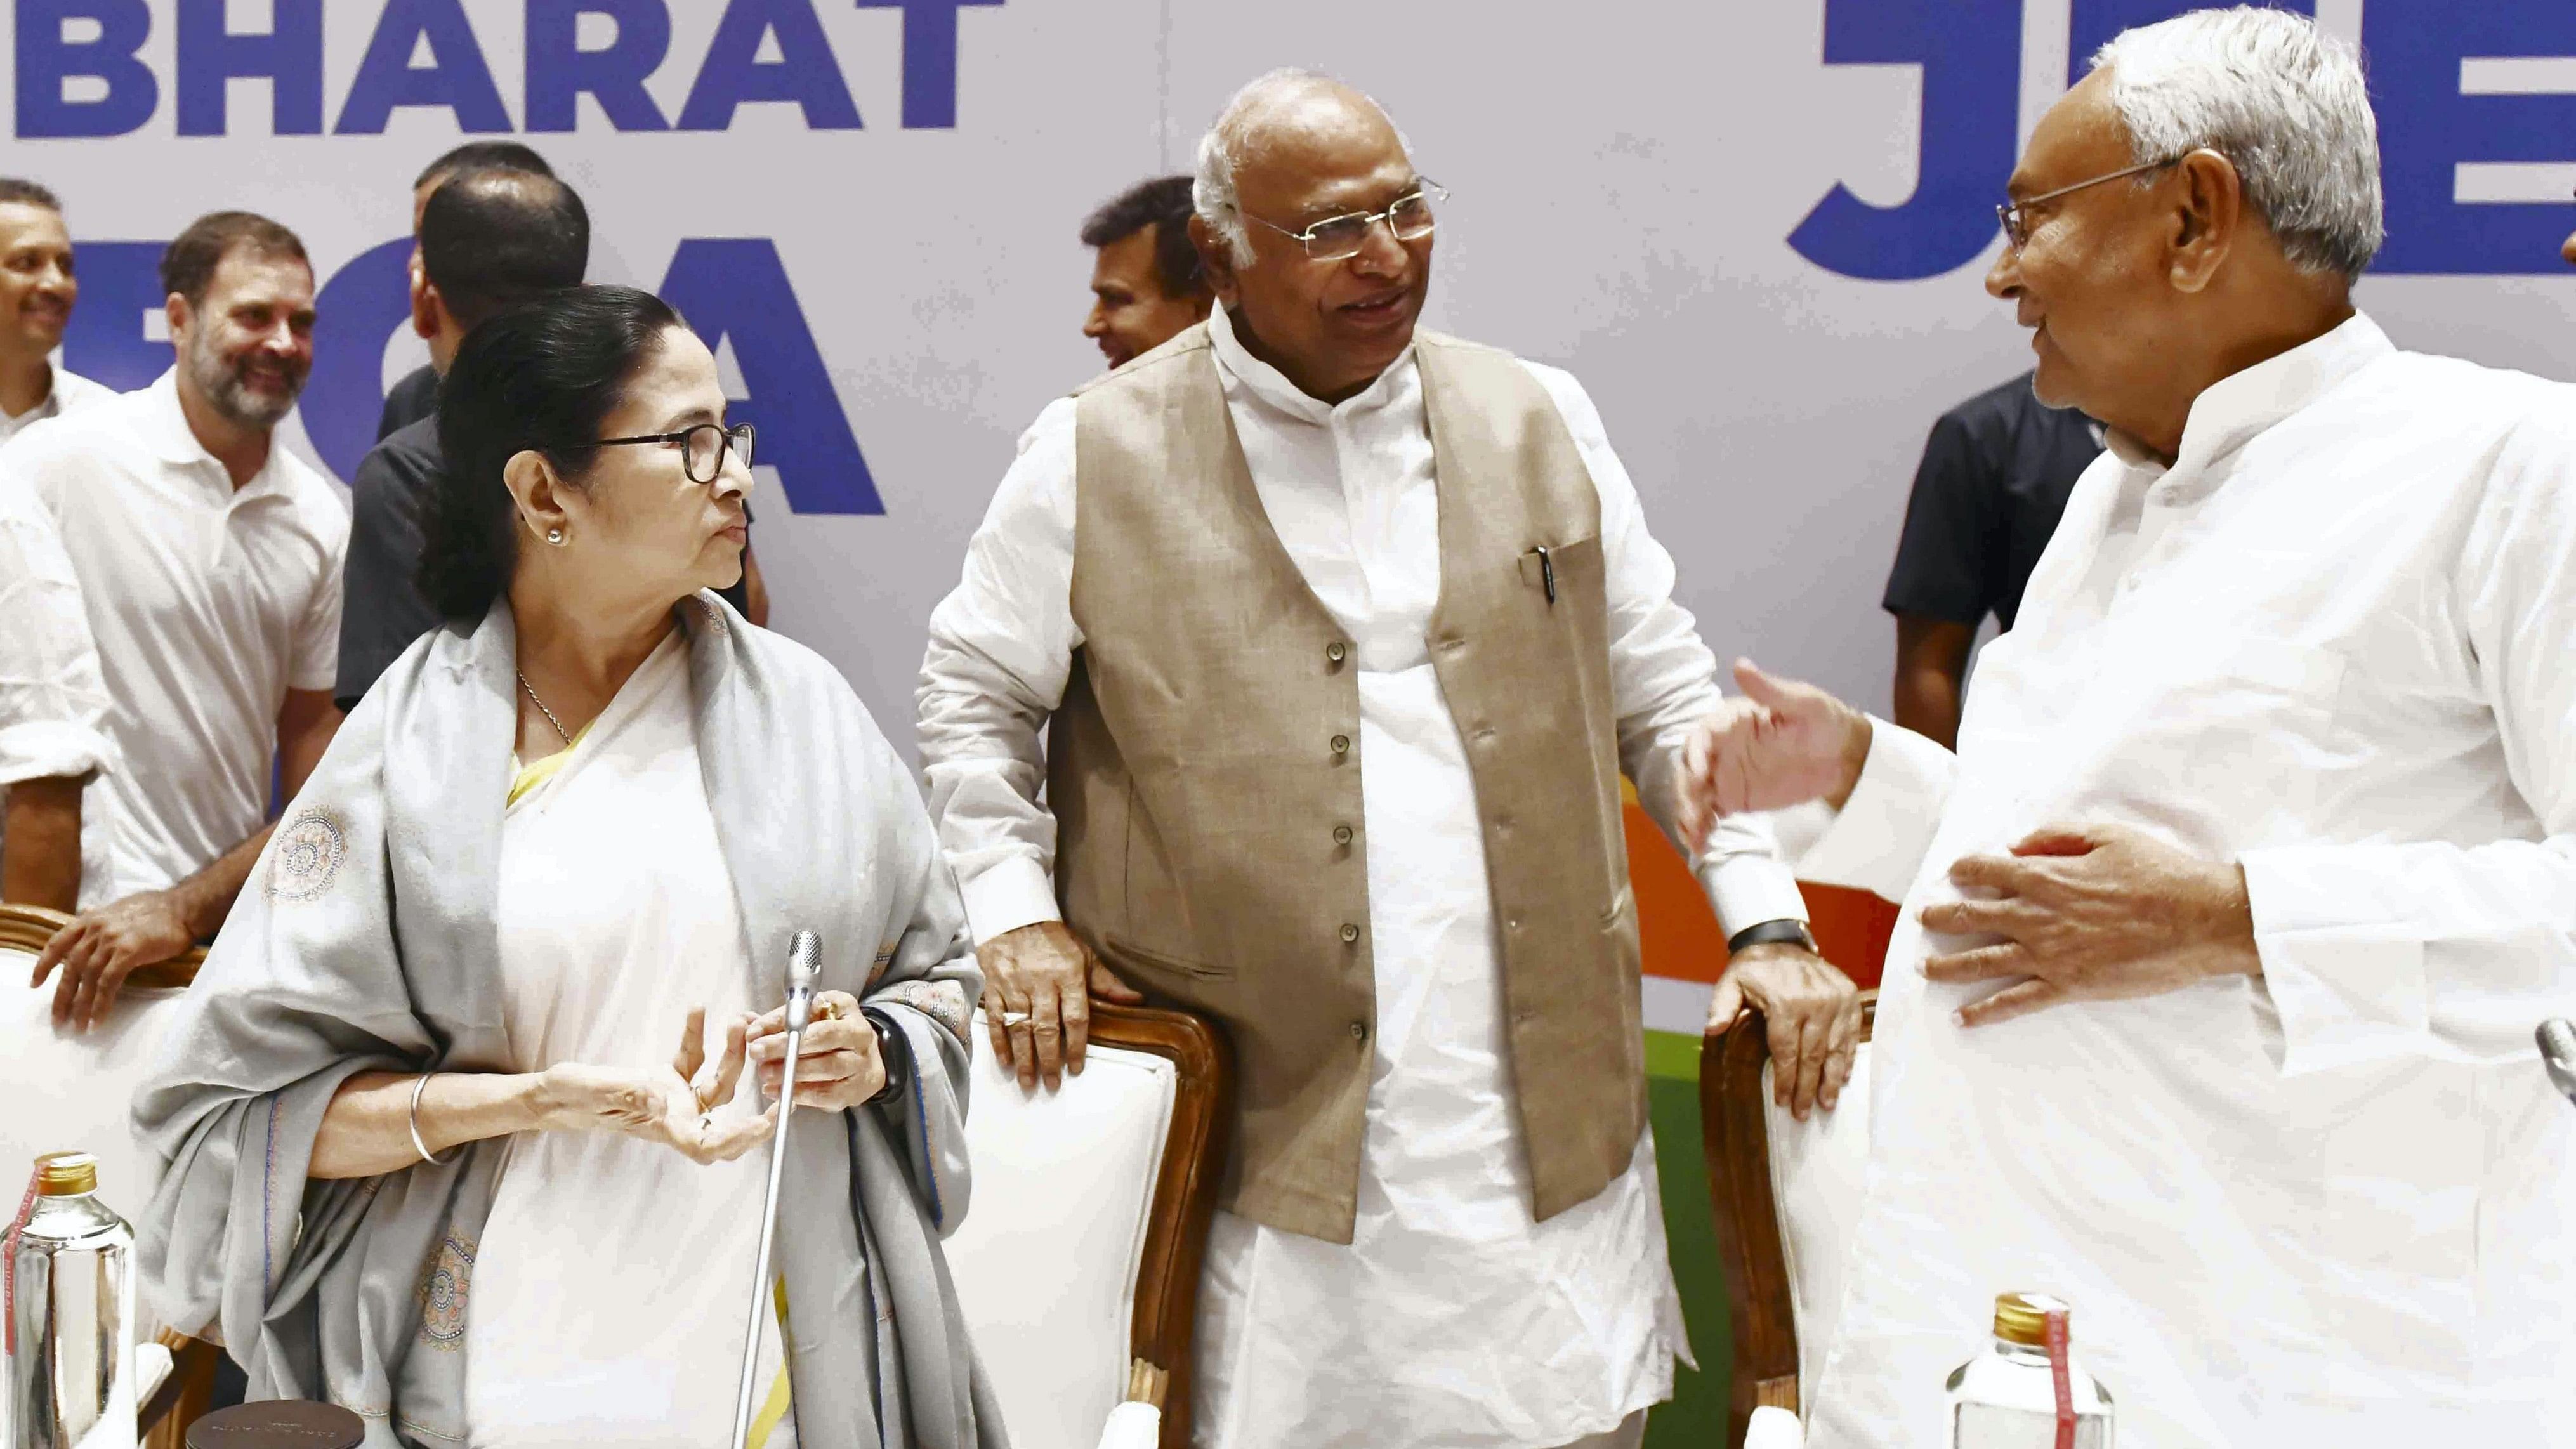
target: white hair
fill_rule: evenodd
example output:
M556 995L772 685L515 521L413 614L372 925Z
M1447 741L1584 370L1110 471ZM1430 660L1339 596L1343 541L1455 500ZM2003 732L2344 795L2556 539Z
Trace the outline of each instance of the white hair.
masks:
M1229 99L1198 144L1192 194L1193 210L1225 244L1235 266L1247 266L1254 260L1250 236L1238 204L1236 178L1240 168L1259 153L1269 138L1258 120L1273 103L1301 92L1351 89L1335 78L1312 69L1282 68L1265 73L1243 86ZM1392 116L1372 97L1359 93L1393 128Z
M2356 50L2303 16L2251 5L2199 11L2123 33L2097 51L2092 68L2110 71L2110 99L2129 132L2138 164L2172 161L2203 147L2227 157L2241 177L2247 204L2265 221L2291 261L2304 270L2356 279L2369 267L2384 239L2378 143L2361 60Z

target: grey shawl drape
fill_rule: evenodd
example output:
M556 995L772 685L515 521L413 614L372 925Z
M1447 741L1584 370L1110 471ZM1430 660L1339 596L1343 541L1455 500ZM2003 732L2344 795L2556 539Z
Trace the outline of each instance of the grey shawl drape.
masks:
M177 1329L220 1339L249 1372L253 1396L329 1399L366 1416L370 1449L442 1449L465 1441L463 1344L475 1249L494 1196L505 1139L370 1180L307 1181L313 1139L334 1092L353 1072L506 1069L495 913L501 820L515 730L515 629L505 602L473 630L450 624L417 642L367 693L284 818L216 943L170 1039L172 1057L136 1098L136 1131L164 1172L139 1232L146 1288ZM812 927L824 944L820 988L853 992L902 1027L914 1070L900 1097L846 1113L795 1113L776 1258L789 1301L790 1370L800 1449L984 1449L1004 1443L999 1416L969 1344L939 1244L966 1211L967 1014L980 989L959 898L912 779L844 680L812 651L747 624L709 593L678 606L688 641L698 743L718 836L737 888L758 1006L779 1003L790 935ZM677 1243L668 1262L631 1264L635 1272L713 1271Z

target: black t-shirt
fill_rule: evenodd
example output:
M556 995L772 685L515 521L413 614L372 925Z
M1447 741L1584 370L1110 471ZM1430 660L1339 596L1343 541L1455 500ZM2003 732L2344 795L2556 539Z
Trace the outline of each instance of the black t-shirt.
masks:
M433 366L424 365L398 381L387 393L380 416L377 439L380 443L405 427L435 415L440 377Z
M1992 612L2003 629L2012 626L2030 575L2057 525L2075 482L2103 449L2095 423L2073 410L2051 409L2036 400L2028 373L1964 402L1940 418L1931 432L1914 482L1901 539L1882 605L1888 612L1976 625Z
M417 510L443 465L434 413L393 432L369 452L361 464L351 487L352 521L343 583L344 601L334 699L343 712L352 709L376 679L420 636L438 625L441 620L419 593L415 581L423 546ZM747 609L747 583L742 580L719 592L739 613Z

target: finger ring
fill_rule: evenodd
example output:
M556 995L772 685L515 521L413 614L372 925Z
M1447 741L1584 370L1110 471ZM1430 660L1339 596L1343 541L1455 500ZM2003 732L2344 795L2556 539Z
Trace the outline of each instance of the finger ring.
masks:
M1006 1009L1000 1013L1001 1022L1007 1027L1019 1026L1027 1023L1032 1019L1031 1013L1023 1011L1015 1011Z

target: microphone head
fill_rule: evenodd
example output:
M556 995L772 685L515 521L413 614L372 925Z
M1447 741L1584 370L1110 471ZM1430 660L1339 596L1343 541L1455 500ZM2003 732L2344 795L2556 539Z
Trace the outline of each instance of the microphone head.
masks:
M2549 1019L2539 1026L2536 1037L2541 1057L2554 1084L2561 1093L2576 1103L2576 1026L2565 1019Z
M819 936L809 929L796 932L791 941L788 965L788 984L790 991L811 990L819 974L820 958Z

